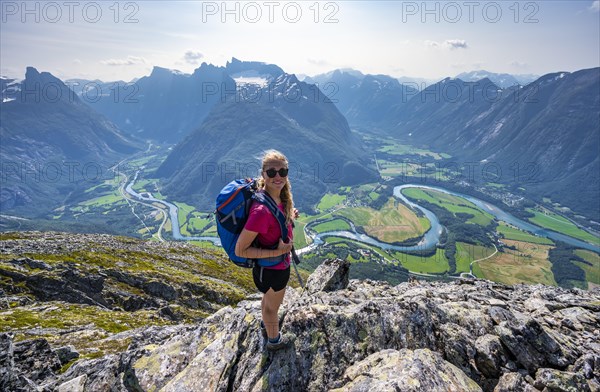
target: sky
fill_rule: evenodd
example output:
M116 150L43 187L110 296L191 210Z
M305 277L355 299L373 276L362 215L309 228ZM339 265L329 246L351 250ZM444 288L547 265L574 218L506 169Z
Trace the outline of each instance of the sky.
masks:
M482 69L499 73L543 75L550 72L571 71L600 66L600 1L320 1L261 1L249 2L227 1L9 1L1 0L0 5L0 75L22 79L27 65L51 73L64 80L74 78L129 81L150 74L154 65L190 73L204 62L222 66L232 58L277 64L287 72L312 76L339 68L353 68L365 73L417 77L434 80L468 71Z

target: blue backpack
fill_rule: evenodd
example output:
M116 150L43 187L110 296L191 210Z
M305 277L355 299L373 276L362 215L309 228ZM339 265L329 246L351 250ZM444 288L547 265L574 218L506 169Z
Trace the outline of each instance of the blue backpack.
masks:
M278 256L264 259L251 259L239 257L235 254L235 247L240 234L246 223L252 202L256 201L267 206L280 225L283 242L288 242L288 230L285 217L272 198L266 192L257 192L257 184L255 179L243 179L241 180L235 180L226 185L219 194L216 201L216 216L217 230L222 246L227 253L231 261L237 265L242 267L251 268L256 264L262 267L268 267L276 265L284 260L285 255Z

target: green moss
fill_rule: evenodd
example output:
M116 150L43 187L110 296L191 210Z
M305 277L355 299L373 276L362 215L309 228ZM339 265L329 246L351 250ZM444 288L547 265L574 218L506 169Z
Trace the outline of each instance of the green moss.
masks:
M155 311L141 310L136 312L114 311L101 308L95 306L68 304L57 302L47 302L48 306L42 309L38 308L18 307L0 312L3 322L0 326L0 332L15 331L37 327L64 329L91 324L109 333L116 333L147 325L164 325L169 323L155 315Z
M65 373L74 363L80 359L81 358L75 358L77 359L73 359L62 366L58 373L61 374Z
M242 287L248 291L254 291L254 286L251 275L220 257L211 260L198 257L197 253L175 248L166 251L177 256L173 258L168 258L155 253L100 247L93 251L79 251L58 255L52 254L30 253L24 255L34 259L42 260L50 264L73 263L84 271L97 272L105 268L113 268L137 274L150 275L161 281L183 284L189 282L207 284L203 275L220 279ZM224 292L227 297L236 303L247 294L228 284L211 283L212 290Z
M363 341L368 337L368 334L366 330L362 329L361 329L358 334L360 340Z
M106 354L102 351L98 350L98 351L93 352L82 355L79 359L86 359L90 360L93 359L97 359L102 357Z
M0 232L0 241L12 240L16 240L28 238L24 234L17 232Z

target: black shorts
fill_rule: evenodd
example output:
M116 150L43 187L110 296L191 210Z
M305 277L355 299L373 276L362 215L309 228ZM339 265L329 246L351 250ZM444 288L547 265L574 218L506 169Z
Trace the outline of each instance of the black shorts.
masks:
M271 288L275 291L280 291L286 287L290 277L290 268L283 270L278 270L266 268L255 265L253 269L253 276L254 282L256 286L260 292L265 293ZM261 274L261 268L262 270L262 277Z

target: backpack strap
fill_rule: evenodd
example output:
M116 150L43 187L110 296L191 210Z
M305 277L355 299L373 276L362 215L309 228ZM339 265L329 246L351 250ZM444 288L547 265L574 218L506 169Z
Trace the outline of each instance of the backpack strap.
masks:
M266 206L278 222L280 227L281 233L281 239L287 243L288 239L289 232L286 224L286 220L285 216L268 193L264 192L255 192L252 198L258 202ZM275 265L285 260L285 254L274 257L257 259L257 264L258 262L260 266L260 261L264 261L271 265Z
M278 207L272 197L265 192L257 192L253 194L253 199L266 206L276 219L278 221L281 231L281 237L283 241L287 243L289 234L288 229L286 223L286 218L282 211Z

